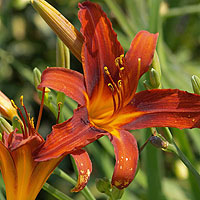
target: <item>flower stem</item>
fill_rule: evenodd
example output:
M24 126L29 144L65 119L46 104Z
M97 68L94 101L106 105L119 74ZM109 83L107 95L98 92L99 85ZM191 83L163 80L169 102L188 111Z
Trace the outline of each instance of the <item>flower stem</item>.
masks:
M49 193L53 196L57 198L59 200L74 200L68 196L55 188L49 184L47 183L45 183L43 187L43 189Z
M76 181L68 175L62 170L57 167L54 171L53 174L54 174L65 180L75 186L76 185ZM84 196L86 199L87 200L95 200L95 198L90 191L87 186L81 191L80 191Z
M191 172L195 177L199 185L200 188L200 175L196 170L192 164L183 153L176 144L174 140L173 139L172 146L170 144L169 149L173 152L174 152L185 165Z
M189 14L200 13L200 4L195 4L197 5L189 5L177 8L173 8L169 9L167 13L162 16L165 18L173 17Z

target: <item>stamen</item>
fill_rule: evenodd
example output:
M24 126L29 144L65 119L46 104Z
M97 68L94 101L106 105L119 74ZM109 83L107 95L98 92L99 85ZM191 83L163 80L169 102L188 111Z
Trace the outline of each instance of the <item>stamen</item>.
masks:
M22 119L23 124L20 123L20 124L22 131L23 137L24 139L28 137L28 131L27 133L26 123L21 110L19 107L18 108L12 99L11 101L11 105L12 103L13 107L19 111L21 119ZM23 96L22 99L23 101ZM21 97L20 100L21 102ZM24 125L24 130L23 128Z
M30 136L31 132L30 118L30 116L28 114L26 107L24 105L23 100L23 96L20 97L20 102L25 112L26 117L28 126L28 136Z
M62 102L58 102L58 114L56 122L57 125L59 122L60 114Z
M39 127L42 115L43 108L44 104L45 88L44 86L42 93L42 97L40 107L38 118L36 128L36 132L38 132Z

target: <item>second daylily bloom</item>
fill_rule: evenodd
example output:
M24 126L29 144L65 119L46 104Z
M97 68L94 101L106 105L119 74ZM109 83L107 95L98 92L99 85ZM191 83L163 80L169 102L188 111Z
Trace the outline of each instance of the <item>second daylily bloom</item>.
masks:
M38 194L42 187L57 165L61 162L64 157L62 155L55 158L54 156L47 161L35 161L32 154L35 153L40 146L46 142L44 140L34 128L33 120L29 118L28 114L25 107L22 102L26 116L27 124L26 126L25 120L19 108L13 103L15 109L18 109L22 118L22 122L21 127L22 133L17 133L17 129L9 133L6 131L3 132L2 141L0 139L0 170L2 174L6 189L6 200L34 200ZM76 150L72 155L77 165L79 173L79 177L78 182L76 186L72 191L77 191L81 190L85 186L90 175L92 169L91 162L87 153L83 150ZM82 160L86 161L83 166ZM39 156L38 154L35 155Z
M144 91L136 93L139 78L149 69L155 51L158 34L152 34L146 31L139 32L132 41L129 51L124 55L124 51L117 39L117 35L113 30L110 22L106 15L97 4L87 1L79 5L79 18L82 26L81 31L85 39L83 45L81 55L84 75L72 70L60 68L48 68L43 72L41 80L40 88L48 87L63 92L68 96L78 102L79 106L74 112L74 116L63 123L53 126L53 131L48 137L46 142L42 147L39 154L35 155L36 161L42 161L49 160L53 156L56 158L81 148L105 135L109 137L114 147L116 162L114 172L112 179L112 184L121 189L128 186L133 179L136 171L138 158L138 152L137 143L134 137L128 130L145 128L150 127L166 127L191 128L200 126L200 96L182 91L178 90L166 89L161 90L157 89Z

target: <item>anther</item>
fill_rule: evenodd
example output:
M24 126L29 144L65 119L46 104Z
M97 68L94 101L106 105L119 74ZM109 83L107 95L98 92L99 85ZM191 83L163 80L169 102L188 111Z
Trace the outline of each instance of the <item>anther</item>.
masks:
M124 54L123 54L121 55L120 55L119 59L120 61L121 66L123 63Z
M11 102L12 106L16 109L18 109L18 108L13 100L11 100Z
M118 80L118 87L121 87L122 84L122 80Z
M114 88L112 84L110 83L108 83L108 87L110 88L112 92L114 92Z
M20 98L20 102L22 106L24 106L23 99L23 94Z
M110 73L108 69L108 66L107 68L105 65L104 70L107 75L110 75Z

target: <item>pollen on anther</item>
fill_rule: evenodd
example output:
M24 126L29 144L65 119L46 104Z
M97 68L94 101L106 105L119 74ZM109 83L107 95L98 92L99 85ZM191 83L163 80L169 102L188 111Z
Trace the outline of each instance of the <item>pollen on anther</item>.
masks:
M105 66L104 69L105 72L108 76L110 73L108 69L109 68Z
M124 54L123 54L121 55L120 55L119 59L120 61L121 66L123 63Z
M112 92L114 92L114 88L112 84L110 83L108 83L108 86Z
M121 87L122 84L122 80L118 80L118 87Z

